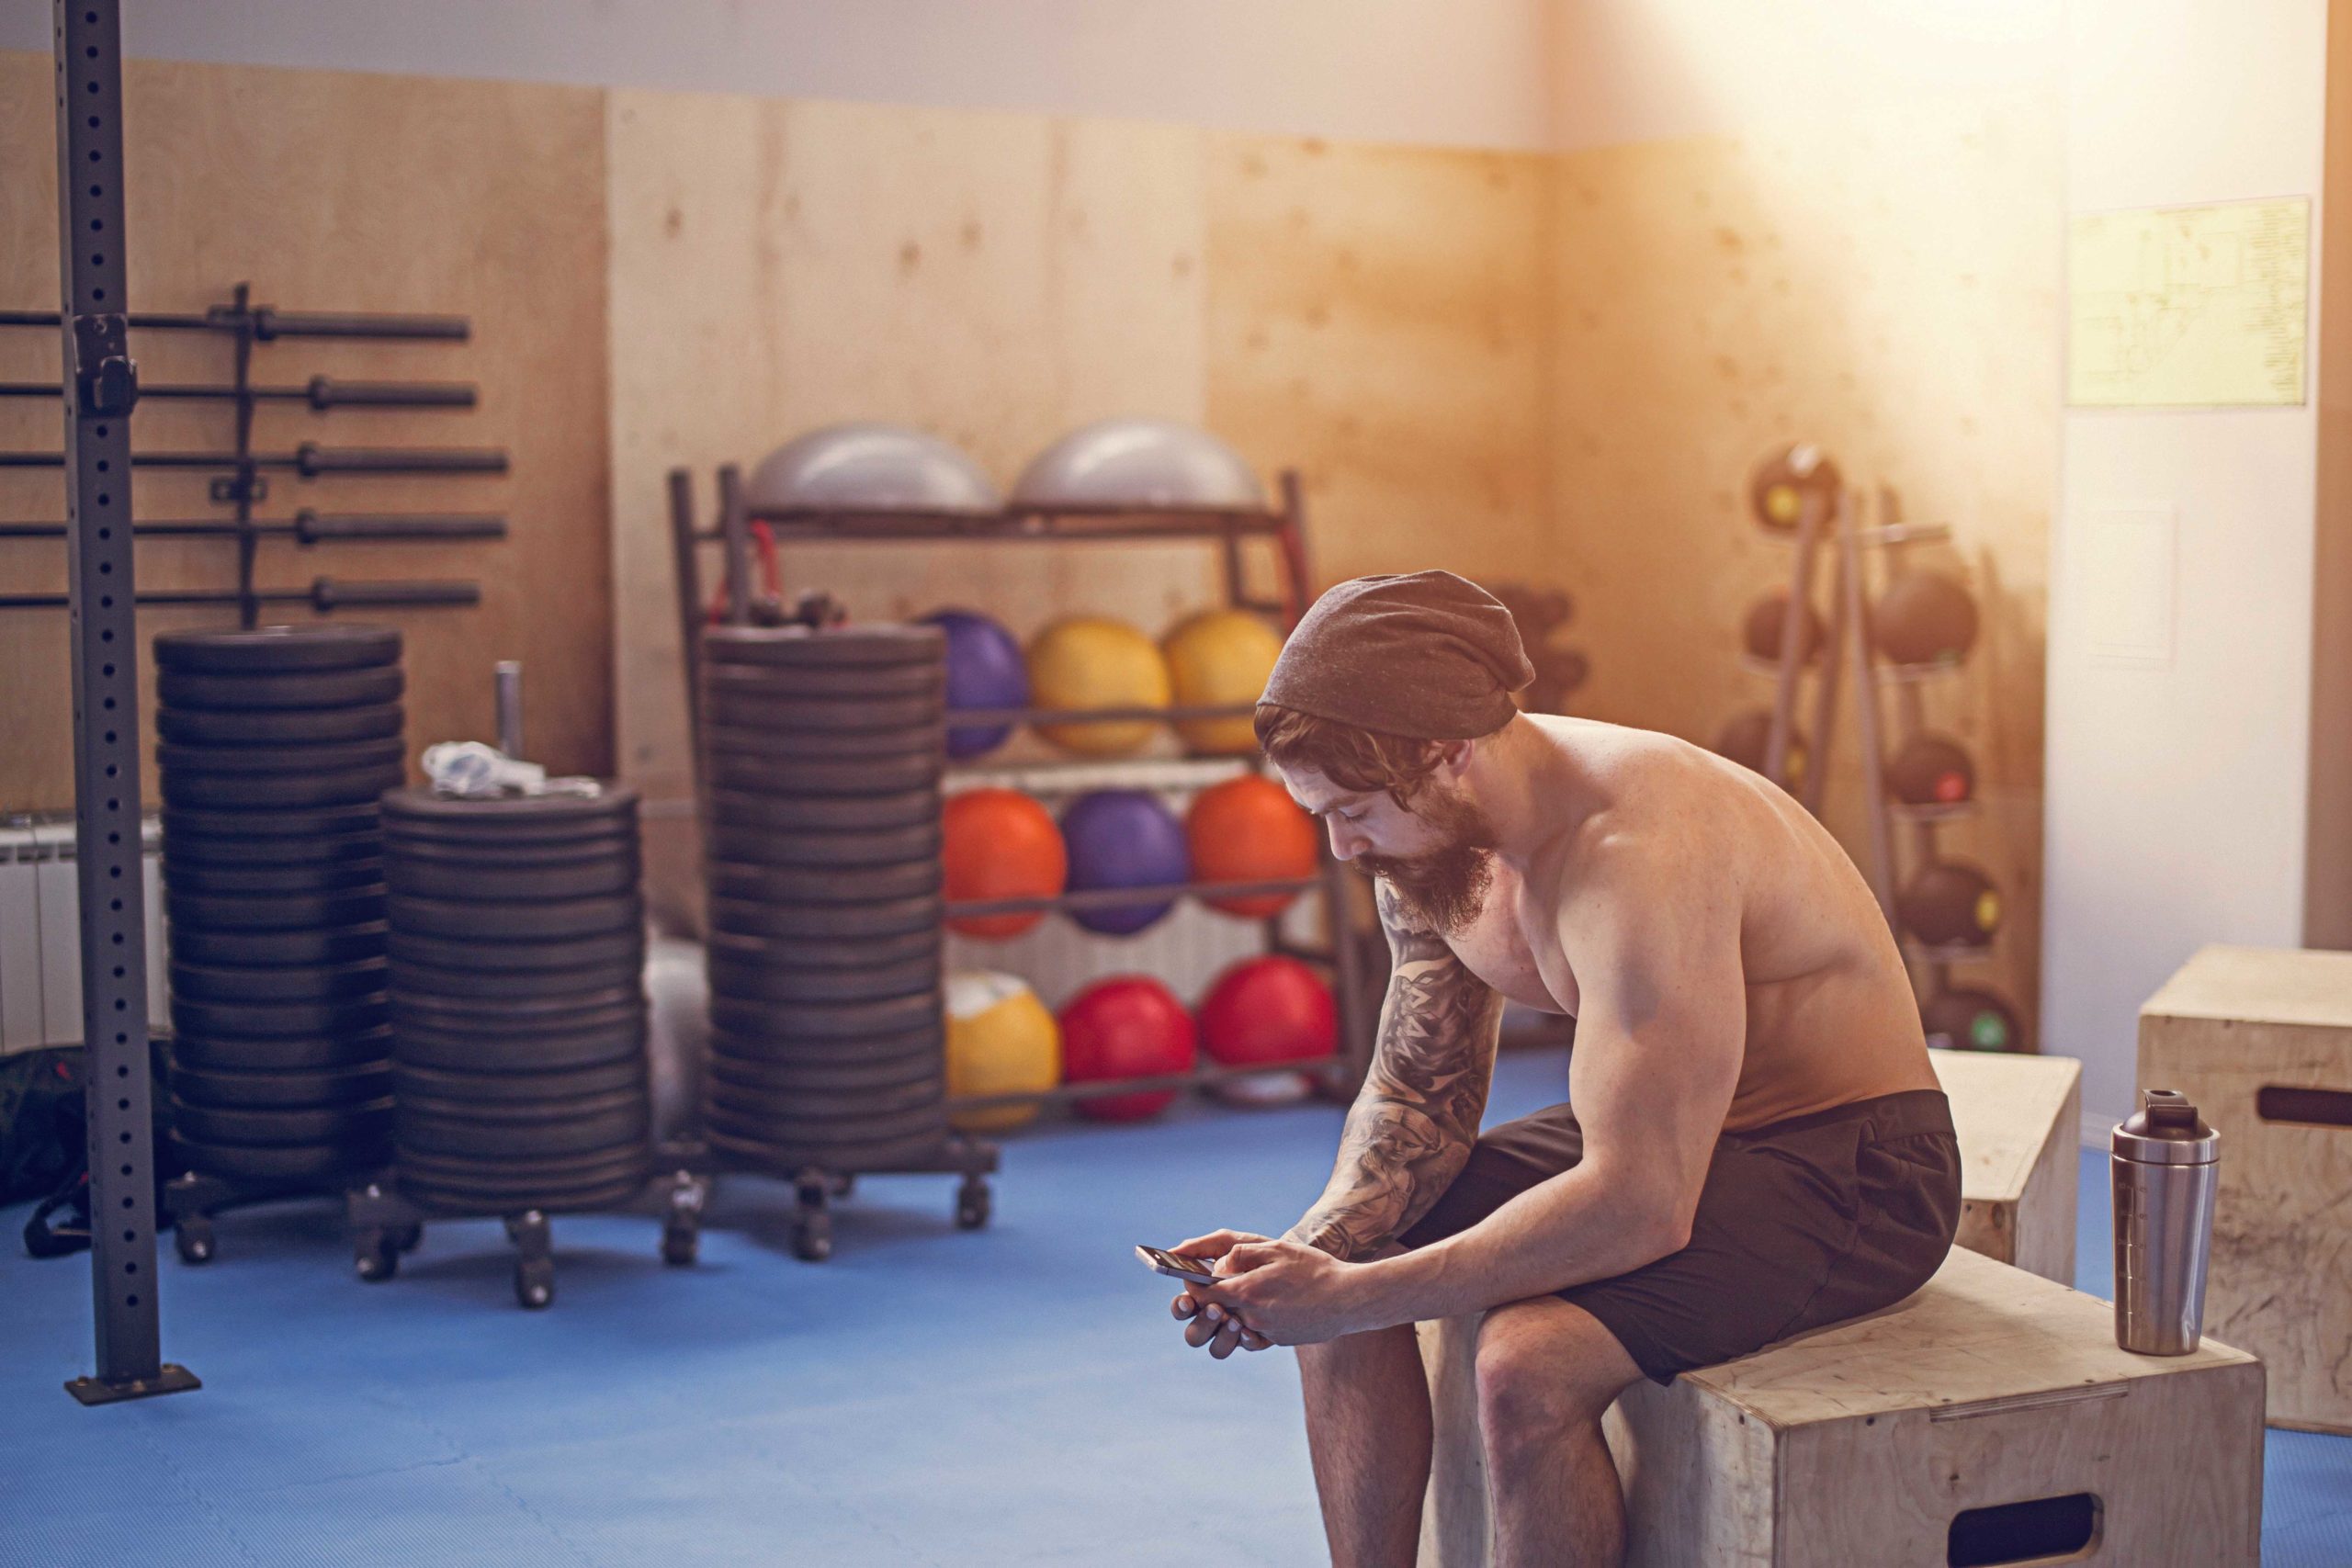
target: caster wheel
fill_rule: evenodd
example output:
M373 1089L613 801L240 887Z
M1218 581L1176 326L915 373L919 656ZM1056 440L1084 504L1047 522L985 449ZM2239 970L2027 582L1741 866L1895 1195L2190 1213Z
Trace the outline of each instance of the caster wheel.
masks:
M987 1183L977 1179L967 1179L958 1190L956 1215L957 1228L967 1230L982 1228L988 1224L991 1212L991 1192Z
M200 1265L210 1260L214 1254L214 1236L209 1222L192 1217L181 1220L175 1227L175 1245L177 1255L183 1262L191 1265Z
M516 1271L515 1291L518 1302L525 1309L540 1310L548 1306L554 1298L554 1285L551 1269L520 1268Z
M803 1261L819 1262L827 1259L832 1251L832 1241L829 1216L820 1213L801 1218L796 1227L793 1245L795 1255Z
M832 1180L831 1188L831 1195L839 1197L847 1197L854 1194L855 1184L854 1175L842 1175L835 1177Z
M402 1253L413 1251L421 1243L423 1232L421 1224L413 1223L398 1227L389 1233L390 1243L396 1251Z
M397 1271L400 1252L390 1235L380 1229L372 1229L362 1233L355 1238L354 1266L357 1277L365 1282L379 1282L391 1279Z
M670 1267L689 1267L696 1262L698 1248L698 1234L694 1230L680 1226L665 1226L662 1241L661 1255L663 1262Z

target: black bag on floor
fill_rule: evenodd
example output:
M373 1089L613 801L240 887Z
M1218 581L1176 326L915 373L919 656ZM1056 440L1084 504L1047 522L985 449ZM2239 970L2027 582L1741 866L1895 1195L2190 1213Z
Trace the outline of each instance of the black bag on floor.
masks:
M0 1060L0 1205L36 1196L42 1198L27 1222L23 1238L29 1257L66 1256L90 1246L84 1049L75 1046L41 1049ZM160 1042L151 1043L154 1091L153 1165L159 1228L168 1224L162 1198L163 1184L180 1172L166 1135L165 1055Z

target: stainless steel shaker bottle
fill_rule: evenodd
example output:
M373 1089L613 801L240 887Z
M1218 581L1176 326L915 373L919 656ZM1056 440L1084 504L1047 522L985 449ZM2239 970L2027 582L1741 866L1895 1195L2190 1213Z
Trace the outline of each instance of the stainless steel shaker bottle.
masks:
M2145 1090L2141 1110L2115 1128L2110 1147L2115 1257L2115 1321L2118 1344L2126 1350L2148 1355L2184 1355L2199 1347L2218 1176L2218 1136L2184 1096L2174 1089Z

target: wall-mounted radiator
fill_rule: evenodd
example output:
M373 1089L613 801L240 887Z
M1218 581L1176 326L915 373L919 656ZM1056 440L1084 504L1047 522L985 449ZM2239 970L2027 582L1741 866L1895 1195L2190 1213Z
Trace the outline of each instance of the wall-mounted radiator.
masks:
M0 822L0 1056L46 1046L79 1044L83 1039L75 823L71 817L14 817ZM151 1027L160 1027L168 1018L166 967L159 869L159 825L152 816L142 823L147 1009Z

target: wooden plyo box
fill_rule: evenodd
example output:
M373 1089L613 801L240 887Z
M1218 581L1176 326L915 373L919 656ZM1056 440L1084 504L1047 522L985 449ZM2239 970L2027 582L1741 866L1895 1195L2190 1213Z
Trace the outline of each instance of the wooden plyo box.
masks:
M1940 1568L1956 1560L1990 1563L2095 1563L2115 1568L2256 1568L2259 1552L2263 1368L2253 1357L2210 1340L2189 1357L2138 1357L2117 1348L2109 1303L1956 1247L1932 1281L1902 1304L1659 1385L1639 1382L1613 1406L1604 1427L1625 1485L1629 1568ZM1483 1568L1489 1559L1474 1390L1476 1315L1420 1325L1437 1413L1437 1460L1422 1533L1420 1568ZM1972 1537L1992 1550L1961 1557L1954 1548Z
M2278 1426L2333 1432L2352 1431L2352 1372L2345 1350L2352 1341L2352 953L2208 945L2199 951L2142 1008L2139 1025L2138 1087L2176 1089L2188 1096L2220 1135L2220 1176L2204 1324L2207 1332L2260 1355L2269 1372L2269 1419Z
M2075 1279L2081 1070L2079 1062L2064 1057L1931 1049L1928 1054L1949 1099L1962 1159L1962 1211L1956 1245L2064 1284Z

